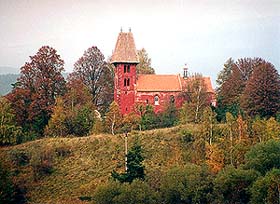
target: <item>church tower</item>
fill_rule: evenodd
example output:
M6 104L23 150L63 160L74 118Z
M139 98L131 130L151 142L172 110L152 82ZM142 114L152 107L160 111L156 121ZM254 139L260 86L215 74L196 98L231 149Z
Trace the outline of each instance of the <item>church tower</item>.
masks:
M133 109L135 101L136 93L136 66L139 62L132 32L130 31L127 33L120 31L116 44L115 49L112 56L111 62L114 66L114 75L115 73L114 82L114 100L119 104L120 110L123 115L130 113Z

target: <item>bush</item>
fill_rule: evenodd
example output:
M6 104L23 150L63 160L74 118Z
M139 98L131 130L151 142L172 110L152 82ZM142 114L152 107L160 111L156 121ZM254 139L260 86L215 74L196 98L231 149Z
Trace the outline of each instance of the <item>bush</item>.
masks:
M269 140L269 141L257 144L250 149L245 155L245 168L248 169L254 169L258 171L264 175L267 172L274 168L280 168L280 141L273 140Z
M26 152L22 150L15 150L11 152L11 159L15 165L19 166L23 166L27 165L30 161L30 155Z
M13 203L14 203L15 189L10 173L7 167L3 165L1 161L0 162L0 203L6 204Z
M32 155L31 162L31 167L32 165L34 179L37 180L43 176L45 176L49 175L54 171L53 164L54 156L54 152L53 152L49 150L44 150L46 151L35 153L36 154Z
M214 189L215 199L216 203L225 203L229 204L242 203L248 203L250 199L250 193L248 190L252 183L258 178L259 174L257 171L251 170L236 169L232 166L228 166L218 173L218 174L214 181Z
M181 138L182 136L182 141L185 143L189 143L194 141L194 138L192 132L188 131L190 130L182 129L180 132Z
M177 167L173 168L166 173L163 177L161 187L162 198L164 203L174 204L181 203L191 204L192 203L211 203L211 196L209 196L212 191L212 183L208 171L200 166L189 164L184 167Z
M131 204L154 204L159 203L157 194L152 190L148 184L143 181L138 180L134 180L131 184L127 183L122 184L114 181L98 187L95 192L94 197L94 201L98 204L124 204L122 203Z

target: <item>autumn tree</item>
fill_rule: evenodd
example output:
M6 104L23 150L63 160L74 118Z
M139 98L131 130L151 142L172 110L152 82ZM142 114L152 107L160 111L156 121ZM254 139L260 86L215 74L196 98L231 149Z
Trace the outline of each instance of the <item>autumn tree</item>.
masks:
M74 72L70 75L69 80L75 80L79 79L83 84L87 86L90 92L92 99L93 104L97 107L99 111L106 111L110 104L113 100L113 89L114 85L113 74L111 67L105 60L104 56L101 52L96 46L92 46L85 51L83 55L74 65Z
M48 122L52 113L56 98L65 92L65 81L62 75L62 71L64 70L64 62L57 53L56 50L48 46L42 46L35 55L30 57L31 61L26 63L21 69L20 77L18 79L15 87L11 93L7 97L12 103L14 109L17 114L17 122L22 126L25 131L32 131L42 136L44 128Z
M206 83L205 85L203 77L199 74L195 74L194 76L189 78L189 81L187 85L186 90L184 94L187 100L186 104L182 107L180 116L181 120L181 122L185 121L186 122L193 122L197 123L201 121L201 119L203 112L204 108L208 106L209 104L209 95L207 92Z
M139 63L136 68L137 75L138 74L155 74L155 70L151 67L151 58L149 58L148 54L144 48L141 48L143 49L137 51L137 52L139 59Z
M92 98L88 87L83 84L79 79L69 81L66 85L67 89L66 94L60 99L58 99L51 119L49 122L46 133L53 133L47 135L54 136L64 136L69 135L84 136L89 134L94 124L95 120L95 116L96 108L92 102Z
M53 114L52 114L48 124L45 129L44 134L50 136L54 137L65 136L68 134L65 122L66 118L66 111L64 106L64 102L62 98L57 98L56 100L56 104L53 111Z
M22 133L21 131L21 127L20 127L16 125L15 116L13 112L11 107L11 103L5 98L4 97L0 97L0 146L2 145L6 145L17 144L15 143L20 142L21 138L20 137Z
M110 104L110 105L109 109L105 116L105 122L106 130L112 134L113 136L115 133L116 129L120 128L122 120L122 118L118 104L114 101Z
M226 65L232 68L224 68L220 73L218 77L218 83L222 83L218 89L218 97L217 95L218 102L218 106L216 111L218 115L218 121L225 120L225 113L228 112L232 113L236 117L240 111L240 99L245 89L247 82L250 78L254 69L265 61L260 58L243 58L238 60L233 64L229 61L230 64Z
M280 80L279 75L277 71L272 64L267 62L263 62L256 68L254 70L250 79L249 79L242 97L242 104L241 102L242 107L248 115L253 116L258 115L262 117L266 117L275 116L280 107L279 100L280 102Z

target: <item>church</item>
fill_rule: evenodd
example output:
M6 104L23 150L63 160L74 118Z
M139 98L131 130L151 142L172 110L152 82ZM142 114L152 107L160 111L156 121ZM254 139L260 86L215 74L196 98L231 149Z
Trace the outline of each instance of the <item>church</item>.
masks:
M131 31L127 32L123 32L121 31L118 36L117 42L110 63L114 65L114 101L116 101L120 108L121 114L125 115L133 111L137 104L152 105L156 113L163 111L167 103L174 103L177 108L181 107L186 99L184 97L182 93L186 90L187 85L192 79L188 75L187 70L185 67L183 77L180 74L174 75L140 74L136 74L136 67L139 61L133 35ZM203 81L206 87L206 90L210 97L208 102L215 105L215 93L212 87L210 77L202 77Z

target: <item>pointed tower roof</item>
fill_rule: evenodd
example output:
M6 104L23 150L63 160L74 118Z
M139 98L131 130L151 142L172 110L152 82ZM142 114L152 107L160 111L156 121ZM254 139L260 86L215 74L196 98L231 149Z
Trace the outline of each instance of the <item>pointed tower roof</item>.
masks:
M125 32L120 32L118 37L114 52L113 53L111 61L112 65L114 63L139 63L139 61L137 53L133 36L132 32L124 33Z

